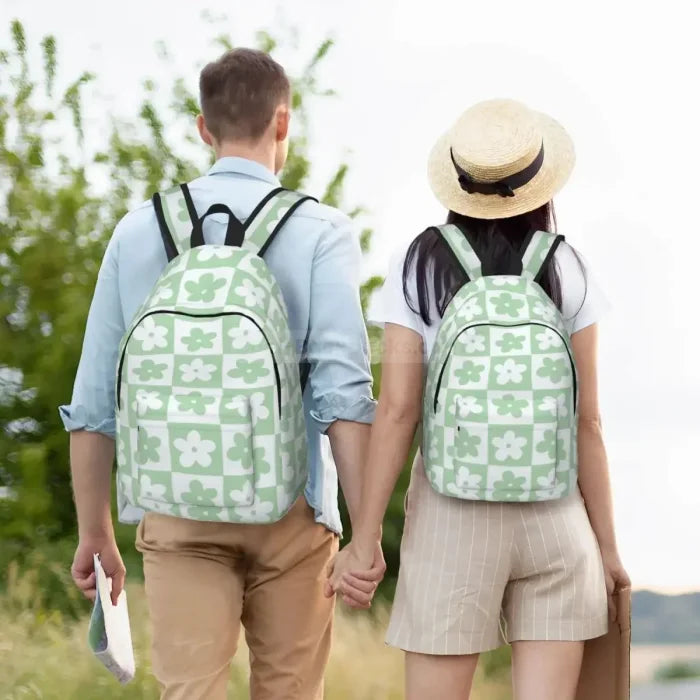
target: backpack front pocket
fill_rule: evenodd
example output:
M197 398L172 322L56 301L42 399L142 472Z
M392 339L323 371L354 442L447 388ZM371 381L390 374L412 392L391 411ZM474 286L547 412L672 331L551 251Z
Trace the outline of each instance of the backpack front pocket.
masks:
M188 405L181 395L170 397L167 419L157 420L138 417L136 459L138 466L140 501L145 508L168 511L165 505L176 506L178 513L195 519L216 521L224 508L252 506L255 501L256 480L254 439L249 397L242 395L225 402L211 394L214 401L205 404L205 396L192 397L192 410L183 411L182 407ZM194 398L202 398L201 406L194 404Z
M475 391L470 392L448 391L446 397L448 406L444 429L433 428L433 458L438 458L440 452L444 455L440 475L442 487L449 495L470 499L505 501L519 501L542 500L555 497L559 491L557 471L564 456L564 443L560 429L557 402L552 400L540 400L534 397L533 392L521 391Z

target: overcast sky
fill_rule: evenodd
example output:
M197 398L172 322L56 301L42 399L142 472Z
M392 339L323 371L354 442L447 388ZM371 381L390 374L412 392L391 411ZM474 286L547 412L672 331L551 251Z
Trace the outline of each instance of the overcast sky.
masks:
M446 0L423 3L356 0L352 3L321 0L287 3L284 12L274 3L252 3L247 0L178 3L155 0L96 4L81 0L1 0L0 31L16 16L24 21L31 41L50 31L59 41L61 74L72 77L85 68L97 72L103 100L89 112L88 130L97 135L107 127L109 109L128 115L137 104L144 75L183 74L194 90L199 66L218 53L209 40L218 33L230 33L238 45L250 42L256 29L296 25L300 30L300 52L280 55L291 67L328 33L338 41L322 71L323 80L341 95L315 108L313 119L314 191L342 157L351 163L347 205L362 203L368 210L367 222L376 232L366 274L384 272L391 252L445 215L432 196L425 178L427 154L434 141L469 104L491 97L515 97L559 119L573 135L579 156L573 177L557 202L561 233L583 253L614 307L601 326L601 400L614 489L620 548L635 585L673 591L700 588L700 339L698 279L700 229L694 207L698 200L700 153L696 26L682 0L654 3L655 12L641 8L647 3L593 0L576 4L545 0L468 3ZM157 61L153 43L162 38L174 56L167 69ZM199 19L204 8L226 17L213 26Z

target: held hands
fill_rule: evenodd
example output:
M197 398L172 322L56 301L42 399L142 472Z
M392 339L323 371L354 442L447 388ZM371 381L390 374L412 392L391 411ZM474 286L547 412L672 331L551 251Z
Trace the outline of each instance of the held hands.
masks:
M121 592L124 587L126 570L116 543L114 536L95 539L81 538L75 553L71 571L72 578L77 586L89 600L94 601L96 594L96 578L94 568L94 554L99 554L102 566L107 577L112 579L111 600L115 606Z
M327 570L328 579L325 585L325 596L330 597L338 593L350 608L365 609L370 607L378 585L383 578L386 568L380 542L376 542L372 547L364 547L352 541L336 555Z

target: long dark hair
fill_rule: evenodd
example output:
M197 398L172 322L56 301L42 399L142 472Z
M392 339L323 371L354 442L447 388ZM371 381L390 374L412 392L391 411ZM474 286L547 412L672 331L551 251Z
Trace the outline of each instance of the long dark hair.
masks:
M520 274L522 269L522 254L531 234L538 230L556 233L556 217L553 203L549 202L535 210L511 218L490 220L473 218L450 211L446 222L457 225L468 239L482 261L482 271L483 275L508 274ZM431 324L431 290L441 318L454 295L468 280L466 273L458 266L446 243L434 228L429 228L415 238L408 249L403 270L403 292L409 307L420 315L426 325ZM562 305L561 283L556 262L553 256L539 283L560 310ZM408 287L414 262L416 277L415 295ZM416 309L414 298L419 303Z

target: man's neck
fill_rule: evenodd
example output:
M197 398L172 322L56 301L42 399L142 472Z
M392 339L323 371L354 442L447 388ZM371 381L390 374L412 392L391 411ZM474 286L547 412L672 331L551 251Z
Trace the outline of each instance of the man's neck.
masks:
M275 150L274 145L258 144L253 145L244 143L229 142L222 144L215 149L215 155L217 160L224 157L235 157L242 158L259 163L265 167L273 173L275 172Z

